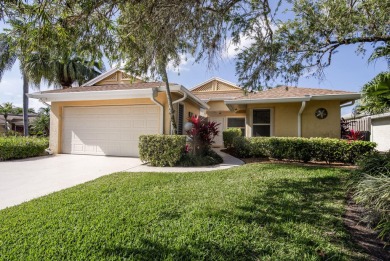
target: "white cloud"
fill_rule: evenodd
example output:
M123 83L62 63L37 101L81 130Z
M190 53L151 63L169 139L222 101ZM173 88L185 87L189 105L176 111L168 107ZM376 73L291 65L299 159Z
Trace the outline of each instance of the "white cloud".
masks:
M15 65L12 70L5 73L0 84L0 104L7 102L11 102L14 106L18 107L22 107L23 101L23 95L22 91L23 87L23 81L22 81L18 66ZM42 103L35 99L29 99L29 107L37 110L41 107L45 107ZM42 84L41 87L41 91L49 89L46 85ZM38 91L38 90L29 88L30 93Z
M195 60L194 57L193 57L188 54L180 54L180 63L177 67L173 62L174 61L169 62L168 65L167 70L173 72L190 71L191 68L190 68L192 64L193 64Z
M246 48L250 47L251 44L254 43L254 40L252 36L244 36L241 32L240 34L240 42L238 43L233 43L233 42L232 38L228 39L226 45L225 49L222 54L222 57L226 59L231 59L236 57L238 53L239 53Z

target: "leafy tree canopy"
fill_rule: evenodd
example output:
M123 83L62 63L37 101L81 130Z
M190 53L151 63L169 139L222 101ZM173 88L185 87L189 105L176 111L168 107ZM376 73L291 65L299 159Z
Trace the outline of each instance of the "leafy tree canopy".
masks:
M192 53L198 59L207 58L210 62L224 49L226 40L231 37L236 43L248 37L253 43L238 55L236 69L243 87L255 89L267 85L271 80L282 79L287 83L296 81L300 76L310 74L320 78L323 77L323 69L330 65L335 54L343 45L355 45L359 54L364 54L366 45L383 46L390 41L390 6L385 0L280 0L272 3L267 0L210 0L206 1L190 0L129 0L104 1L100 0L64 0L42 1L35 0L17 4L7 8L7 3L0 5L8 20L24 17L28 22L25 28L19 28L27 36L18 43L28 46L25 52L50 50L59 52L65 49L73 49L84 59L93 61L106 55L113 61L123 60L128 62L128 67L139 72L159 72L159 64L165 64L169 61L179 64L179 53Z

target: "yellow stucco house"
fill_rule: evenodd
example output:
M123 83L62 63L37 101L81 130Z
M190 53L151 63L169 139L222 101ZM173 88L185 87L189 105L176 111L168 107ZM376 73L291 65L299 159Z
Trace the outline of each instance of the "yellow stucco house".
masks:
M203 101L210 107L206 113L208 118L219 123L221 131L231 127L238 127L242 129L242 134L248 137L262 136L297 137L323 137L340 138L340 127L341 107L350 105L361 96L359 93L313 88L306 88L282 86L258 92L254 92L244 93L240 87L234 84L219 78L213 78L192 88L190 91ZM219 146L223 146L222 136L215 138L215 145Z
M50 126L50 149L56 153L127 156L138 156L138 137L143 134L170 134L171 130L165 84L161 82L146 82L139 78L131 76L119 69L111 69L81 86L67 89L45 91L29 94L29 98L34 98L51 103ZM189 90L180 84L169 83L180 134L184 133L183 126L189 116L194 115L208 116L210 120L219 122L221 131L230 127L240 127L246 136L289 136L318 137L339 137L340 127L340 106L360 98L360 94L348 92L288 87L280 87L261 92L245 94L238 86L218 78L213 78ZM215 140L217 146L222 146L222 133Z

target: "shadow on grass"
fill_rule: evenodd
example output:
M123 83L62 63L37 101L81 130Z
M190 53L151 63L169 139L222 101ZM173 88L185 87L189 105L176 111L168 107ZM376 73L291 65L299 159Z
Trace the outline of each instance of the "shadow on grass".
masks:
M119 246L117 247L104 249L104 253L107 258L116 258L136 260L210 260L214 259L223 260L256 260L259 254L253 250L243 245L241 248L243 254L237 255L237 251L221 247L219 244L212 242L193 242L190 247L181 247L179 248L169 247L157 242L154 242L148 239L143 238L141 241L142 246L138 247L123 247Z
M259 234L255 241L267 242L267 247L262 247L255 242L249 242L245 239L237 240L234 246L230 245L218 240L202 241L194 238L190 239L191 235L186 235L188 246L175 247L165 243L159 243L142 237L140 246L128 247L117 247L104 249L104 254L109 258L116 257L140 260L159 260L163 259L184 260L197 259L242 260L260 260L264 257L283 260L305 256L320 260L340 260L349 259L358 260L360 256L356 255L354 246L350 243L341 219L344 209L336 205L345 199L345 190L339 177L313 177L300 180L284 179L266 181L260 185L258 193L244 204L233 207L228 210L224 209L205 209L202 213L202 219L218 223L222 220L234 226L244 223L245 227L249 228L255 225L263 228L272 237L264 238ZM292 256L279 256L287 248L292 248ZM172 214L164 213L164 218L173 219L179 218L176 213ZM306 231L308 225L312 229ZM222 238L225 232L221 232ZM170 240L165 238L165 242Z
M357 256L352 256L344 251L336 250L337 246L342 246L351 252L356 251L356 247L349 241L349 236L345 233L335 233L335 231L345 231L343 225L341 218L345 209L335 205L345 200L345 190L339 177L314 177L300 181L288 179L283 179L279 181L267 182L262 191L256 196L251 199L247 204L236 206L236 210L230 211L220 210L210 214L215 217L220 218L235 218L240 220L249 224L255 224L265 229L272 234L273 241L280 241L297 248L301 254L316 254L320 260L325 259L357 259ZM306 226L312 227L316 233L323 233L323 238L320 239L306 231ZM334 246L333 250L324 250L319 247L326 241ZM262 249L261 255L272 256L273 249L268 250ZM324 240L324 236L329 238ZM310 168L317 169L315 166Z

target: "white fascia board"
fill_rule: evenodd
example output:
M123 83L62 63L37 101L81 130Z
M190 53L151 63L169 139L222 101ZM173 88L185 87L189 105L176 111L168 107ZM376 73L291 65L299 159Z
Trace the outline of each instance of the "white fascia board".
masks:
M113 68L103 73L87 82L80 86L82 87L87 86L91 86L96 83L108 76L120 70L117 68Z
M242 88L233 83L226 80L222 79L218 77L214 77L210 79L195 86L190 89L190 91L194 90L195 89L212 81L216 80L222 82L226 84L231 85L239 89L243 89Z
M186 93L188 98L189 99L190 99L201 107L205 109L209 109L210 107L204 102L189 91L188 89L181 85L170 85L170 91L173 92L179 92ZM166 87L165 86L161 86L157 89L159 89L159 91L166 91Z
M355 93L351 94L338 94L320 95L313 95L311 99L312 100L356 100L361 98L361 94L359 93Z
M153 96L154 92L154 88L147 88L149 89L125 90L121 90L99 91L73 92L63 93L36 93L28 94L28 98L35 98L46 102L67 101L73 101L96 100L109 100L118 99L141 98L149 98Z
M377 119L390 117L390 112L386 113L374 115L371 116L371 119Z
M243 104L253 104L272 103L289 103L296 102L309 101L311 97L294 97L292 98L278 98L258 99L251 99L231 100L226 100L225 103L226 105Z
M81 85L81 87L87 86L91 86L107 77L114 73L115 73L119 71L125 73L126 73L125 71L118 68L113 68L108 71L103 73L100 75ZM135 76L131 76L139 80L144 81L139 77Z
M204 101L208 102L211 101L223 101L228 100L232 100L236 97L224 97L222 98L209 98L206 100L201 100Z

